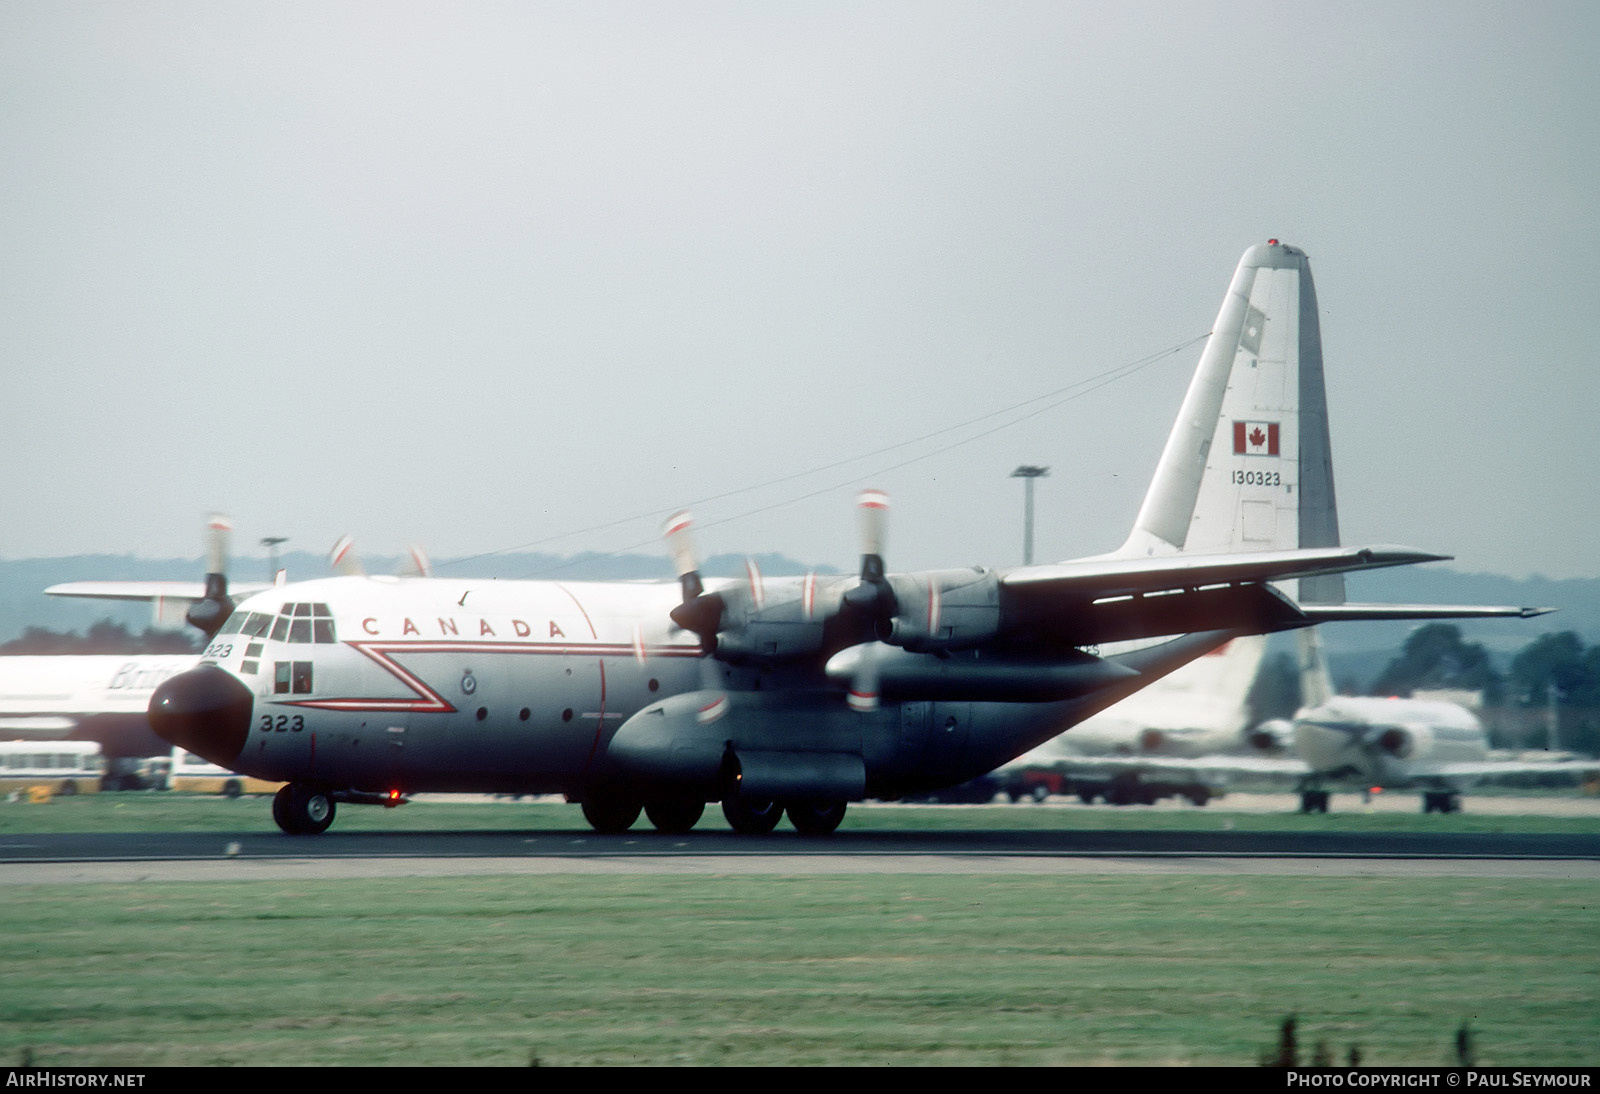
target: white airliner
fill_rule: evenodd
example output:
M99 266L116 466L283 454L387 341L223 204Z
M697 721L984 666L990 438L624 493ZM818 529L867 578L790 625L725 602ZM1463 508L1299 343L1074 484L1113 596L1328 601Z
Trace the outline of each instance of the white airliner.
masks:
M715 801L738 832L769 832L785 812L803 834L833 831L851 801L902 796L963 782L1025 752L1226 641L1331 620L1528 614L1524 609L1298 603L1270 582L1337 583L1340 573L1444 558L1404 547L1337 547L1316 299L1304 252L1272 241L1249 249L1238 267L1133 529L1121 549L1103 556L996 572L985 567L888 574L882 547L887 498L870 490L862 496L863 544L860 576L749 580L703 583L682 520L668 522L678 586L349 576L286 585L231 603L219 566L190 618L213 635L199 666L162 684L150 704L151 724L162 737L231 770L288 784L274 800L274 819L289 833L323 832L340 802L398 803L418 791L558 792L578 801L595 829L618 832L644 812L661 831L687 831Z
M0 656L0 738L35 740L79 739L97 741L114 766L108 781L120 778L116 760L165 754L171 747L151 732L146 712L156 686L168 678L197 666L196 654L179 655L116 655Z
M1164 797L1183 796L1203 806L1213 793L1211 785L1183 766L1167 778L1145 763L1152 759L1190 759L1252 753L1248 733L1252 725L1249 696L1264 660L1267 639L1257 634L1235 638L1007 764L977 784L977 795L992 794L996 786L1015 800L1028 796L1040 800L1052 793L1075 794L1088 803L1102 797L1114 804L1151 803Z

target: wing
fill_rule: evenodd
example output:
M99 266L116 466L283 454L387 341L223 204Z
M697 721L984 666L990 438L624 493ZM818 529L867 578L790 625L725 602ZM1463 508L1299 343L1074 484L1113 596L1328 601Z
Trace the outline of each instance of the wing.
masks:
M167 581L83 581L53 585L44 590L45 594L52 596L144 602L162 601L179 602L198 602L206 598L206 584L201 582ZM272 587L265 583L241 583L230 587L229 597L236 604L248 597Z

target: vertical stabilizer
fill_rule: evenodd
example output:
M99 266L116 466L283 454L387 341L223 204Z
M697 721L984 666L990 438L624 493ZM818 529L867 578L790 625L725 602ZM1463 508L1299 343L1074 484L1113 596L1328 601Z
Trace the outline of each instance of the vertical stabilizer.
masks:
M1118 554L1135 558L1176 553L1224 553L1332 546L1339 542L1316 294L1307 257L1298 249L1274 241L1250 248L1239 263L1130 537ZM1304 581L1301 592L1305 599L1328 603L1344 600L1341 575Z
M1299 671L1302 708L1313 708L1321 706L1333 698L1334 690L1319 629L1315 627L1305 627L1296 634L1299 654Z

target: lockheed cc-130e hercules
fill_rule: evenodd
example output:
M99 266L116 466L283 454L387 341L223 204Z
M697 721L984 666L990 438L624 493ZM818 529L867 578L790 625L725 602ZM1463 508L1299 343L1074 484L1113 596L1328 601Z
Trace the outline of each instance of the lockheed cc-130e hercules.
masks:
M340 802L394 803L423 790L566 794L599 831L626 830L643 809L658 830L687 831L715 801L737 832L767 833L785 812L802 834L831 832L851 801L897 797L959 783L991 770L1233 637L1302 627L1325 620L1526 614L1523 609L1408 606L1298 602L1272 582L1339 583L1341 573L1445 558L1404 547L1337 547L1318 316L1306 255L1274 241L1250 249L1239 264L1130 536L1115 553L1056 564L893 573L885 567L883 494L863 493L860 574L707 583L698 574L685 518L668 522L678 584L519 582L440 578L338 577L279 586L233 604L219 572L190 620L213 634L199 666L161 684L150 703L151 726L164 738L235 772L288 783L274 801L274 819L288 833L323 832Z

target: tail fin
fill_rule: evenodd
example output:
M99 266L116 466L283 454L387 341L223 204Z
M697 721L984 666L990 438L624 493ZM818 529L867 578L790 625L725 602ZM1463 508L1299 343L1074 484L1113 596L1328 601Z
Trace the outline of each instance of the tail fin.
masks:
M1319 631L1317 627L1308 627L1298 631L1297 640L1299 655L1299 671L1302 708L1310 708L1321 706L1333 698L1334 689Z
M1178 553L1222 553L1339 546L1317 301L1308 260L1301 250L1273 241L1250 248L1240 261L1134 527L1118 556L1144 557ZM1330 604L1343 601L1342 576L1306 579L1301 596Z

